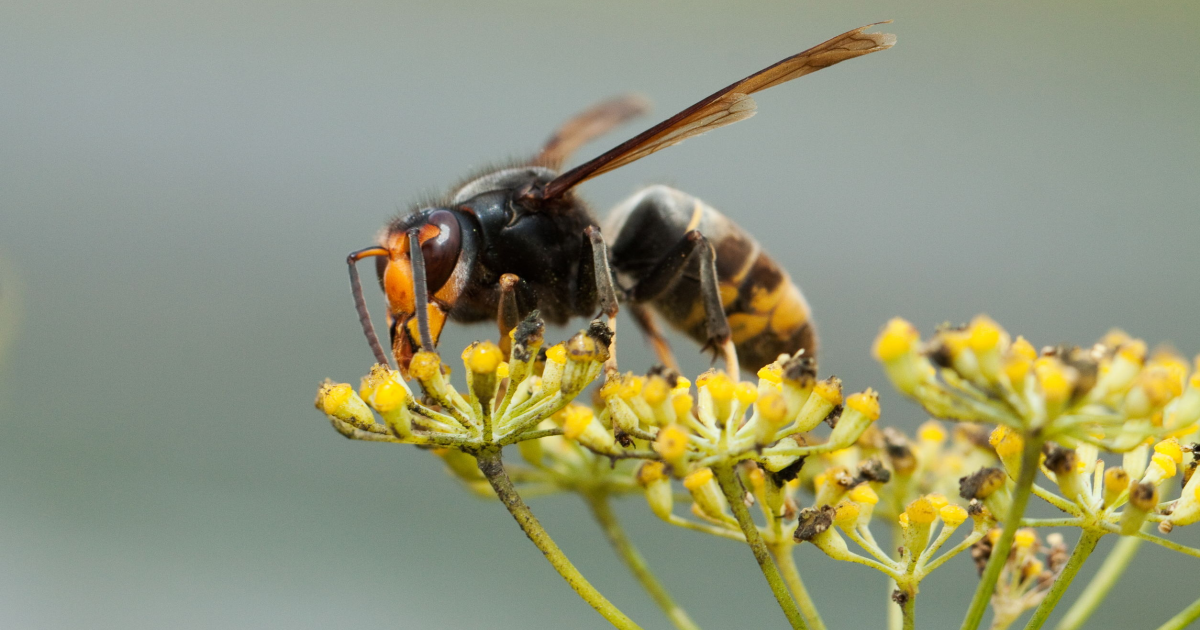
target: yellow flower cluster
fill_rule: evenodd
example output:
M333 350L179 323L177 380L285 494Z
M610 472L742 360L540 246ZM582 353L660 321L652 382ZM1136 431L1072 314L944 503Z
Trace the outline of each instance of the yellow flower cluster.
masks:
M1179 438L1196 437L1200 418L1200 373L1190 368L1188 362L1171 351L1158 351L1147 359L1146 343L1115 330L1090 348L1051 346L1038 351L1023 337L1012 338L1008 332L982 314L963 327L941 327L931 339L923 342L914 326L898 317L886 325L875 342L874 353L897 388L923 405L932 414L941 418L997 424L1017 429L1041 429L1046 437L1074 444L1087 443L1107 451L1126 452L1151 439L1172 435Z

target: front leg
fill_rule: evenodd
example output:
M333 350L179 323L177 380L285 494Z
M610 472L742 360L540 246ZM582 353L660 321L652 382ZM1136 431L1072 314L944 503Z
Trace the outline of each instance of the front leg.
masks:
M616 316L619 310L618 299L609 262L608 247L598 227L590 226L585 229L584 249L579 277L579 303L598 303L601 315L606 316L609 328L612 332L612 340L609 347L609 357L605 364L605 375L617 374L616 343Z
M500 334L500 347L506 360L510 357L512 343L511 332L533 309L534 299L527 283L515 274L504 273L499 280L499 297L497 309L497 322Z

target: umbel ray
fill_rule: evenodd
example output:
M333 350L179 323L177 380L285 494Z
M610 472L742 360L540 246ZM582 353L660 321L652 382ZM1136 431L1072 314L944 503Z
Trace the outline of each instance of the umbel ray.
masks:
M659 184L645 189L618 205L601 226L574 190L577 185L686 139L753 116L756 106L750 95L843 61L892 47L894 35L865 32L871 25L844 33L731 84L594 159L562 173L559 169L577 148L646 110L642 100L628 95L599 104L564 123L532 160L475 177L438 203L393 220L382 233L379 244L348 255L353 295L363 329L379 364L390 363L371 323L356 268L357 261L374 256L388 311L387 322L393 357L405 376L416 348L433 351L447 319L465 323L496 320L503 350L509 353L509 332L534 309L549 323L563 324L573 317L607 316L611 327L620 304L627 305L664 367L678 368L659 327L658 318L722 355L732 377L741 369L756 370L786 352L815 358L817 339L809 306L785 270L770 258L752 236L719 212L686 193Z

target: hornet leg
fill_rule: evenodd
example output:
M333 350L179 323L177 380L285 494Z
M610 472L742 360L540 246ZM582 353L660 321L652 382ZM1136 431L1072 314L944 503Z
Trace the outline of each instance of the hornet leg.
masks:
M609 349L609 357L605 365L605 375L617 373L616 344L616 316L619 310L617 296L609 263L608 247L599 229L590 225L585 231L585 246L591 249L591 256L584 256L585 267L581 272L581 278L589 278L590 282L583 282L583 290L591 289L599 303L601 314L606 315L608 325L613 334ZM590 275L588 272L588 264L590 264Z
M628 308L633 315L636 324L650 343L660 363L665 367L680 374L680 369L667 340L663 335L655 318L654 312L639 303L631 303Z
M512 339L510 335L511 331L531 312L534 301L527 284L515 274L507 273L502 275L499 281L500 291L500 297L497 310L497 320L500 336L500 347L506 361L510 358Z
M729 377L737 381L739 374L739 365L731 335L731 331L721 300L715 262L715 252L708 240L696 229L687 232L682 240L675 245L654 268L649 271L631 290L631 298L635 303L654 299L672 285L683 274L690 256L694 253L700 255L701 296L706 316L707 345L722 354Z

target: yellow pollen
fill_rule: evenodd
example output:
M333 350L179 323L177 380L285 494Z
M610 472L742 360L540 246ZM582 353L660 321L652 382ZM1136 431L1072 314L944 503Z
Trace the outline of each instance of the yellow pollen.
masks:
M842 403L841 382L837 377L831 377L828 379L820 381L815 385L813 392L814 393L834 405Z
M676 384L673 391L679 391L686 392L690 389L691 381L684 377L680 376L681 377L677 377Z
M948 504L940 508L939 513L940 516L947 526L954 527L964 522L968 517L968 512L960 506L952 504Z
M947 433L940 423L933 420L929 420L921 425L918 430L918 438L923 442L938 444L943 443L947 437Z
M620 376L614 376L607 379L601 387L599 391L599 396L606 400L616 395L622 386L622 380Z
M1034 368L1043 392L1048 402L1064 402L1070 394L1072 384L1062 363L1052 357L1044 357L1035 361Z
M873 421L878 419L880 415L880 406L878 400L878 393L869 387L864 392L853 394L846 399L846 407L853 410L857 411L869 419Z
M757 402L756 408L761 417L773 426L778 426L783 424L788 418L787 400L777 392L772 391L767 393L760 399Z
M1032 548L1036 541L1036 534L1032 529L1026 528L1018 530L1015 535L1013 545L1018 548L1025 549Z
M412 358L409 369L410 373L414 377L421 381L427 381L437 375L441 366L441 362L437 354L425 351L419 351Z
M570 360L578 362L584 362L597 360L599 353L599 349L595 339L581 332L570 338L567 343L565 348L567 356Z
M469 350L469 355L465 361L473 372L484 374L494 373L503 361L503 355L499 347L489 341L485 341L472 345Z
M879 499L877 493L866 483L856 486L848 495L851 501L862 504L874 505L878 503Z
M713 473L710 468L700 468L687 475L683 480L683 484L686 489L690 491L695 491L701 488L710 482L714 477Z
M1001 458L1009 457L1020 454L1023 449L1023 440L1022 436L1010 428L1000 424L989 436L989 442L993 447Z
M666 380L658 376L653 376L648 379L642 391L643 397L647 403L653 406L657 405L665 401L670 391Z
M1170 456L1160 452L1157 452L1152 456L1151 461L1159 466L1163 470L1165 478L1173 477L1177 471L1177 467L1175 462Z
M902 512L897 518L897 522L902 528L907 529L909 526L909 516L907 512Z
M755 467L749 471L748 476L749 479L754 492L763 492L765 488L765 476L761 468Z
M592 409L586 406L573 404L566 409L565 420L563 426L563 435L568 439L575 440L587 429L594 417Z
M353 393L353 388L348 384L342 383L322 387L318 395L318 408L328 415L335 415L336 412L348 403Z
M747 382L739 382L734 389L734 395L742 404L747 406L755 402L758 397L758 392L757 388L753 383Z
M1114 467L1106 470L1104 476L1104 482L1105 490L1114 494L1119 494L1128 488L1130 481L1128 473L1122 467Z
M704 387L717 373L715 369L710 369L701 374L697 377L696 382L697 387Z
M1013 354L1004 359L1003 364L1003 369L1011 384L1015 386L1022 385L1032 366L1032 361L1020 356Z
M828 480L828 473L823 472L816 475L813 480L814 486L814 490L818 492L825 486Z
M682 393L674 396L671 401L672 406L677 418L685 418L689 415L694 404L694 399L689 393Z
M1030 362L1034 361L1037 357L1037 351L1022 335L1017 338L1010 347L1010 355L1024 359Z
M553 346L546 350L546 355L547 359L563 366L566 362L567 353L565 347L561 343Z
M938 508L926 497L921 497L909 504L904 512L907 516L910 523L924 525L931 524L938 516Z
M497 367L496 372L497 378L503 379L508 377L510 373L510 367L508 362L501 362Z
M404 405L408 397L407 391L403 387L390 379L379 384L374 390L370 398L373 408L380 413L387 413Z
M662 462L656 461L645 461L638 469L636 476L636 480L638 484L644 487L661 480L665 478L666 465Z
M1039 560L1033 559L1021 569L1026 579L1039 575L1044 570L1044 564Z
M1121 345L1118 351L1118 355L1127 361L1138 364L1142 364L1145 358L1147 348L1145 342L1139 339L1135 339Z
M656 438L653 447L663 458L669 461L680 460L687 452L688 434L684 428L678 425L671 425L661 429Z
M996 323L985 315L979 315L972 322L968 331L968 343L973 350L978 353L990 351L998 346L1001 338L1002 330Z
M623 379L622 383L616 394L621 398L627 400L635 397L641 393L644 385L644 381L643 377L630 375Z
M949 503L948 499L943 495L938 493L933 493L925 496L925 498L931 502L935 508L940 509L948 505Z
M912 324L901 318L893 318L884 327L876 339L873 350L875 356L879 361L887 362L895 360L909 353L920 339L919 333Z
M854 525L858 519L862 509L856 503L847 501L842 501L835 507L834 520L837 524L844 526Z
M1171 458L1175 464L1181 464L1183 460L1183 452L1177 440L1173 438L1169 438L1158 443L1154 447L1154 451L1165 455Z
M707 380L706 387L713 399L719 401L728 401L732 399L734 392L734 383L722 372L718 372Z
M757 376L761 379L776 384L782 383L782 368L776 363L772 363L765 366L758 371Z

